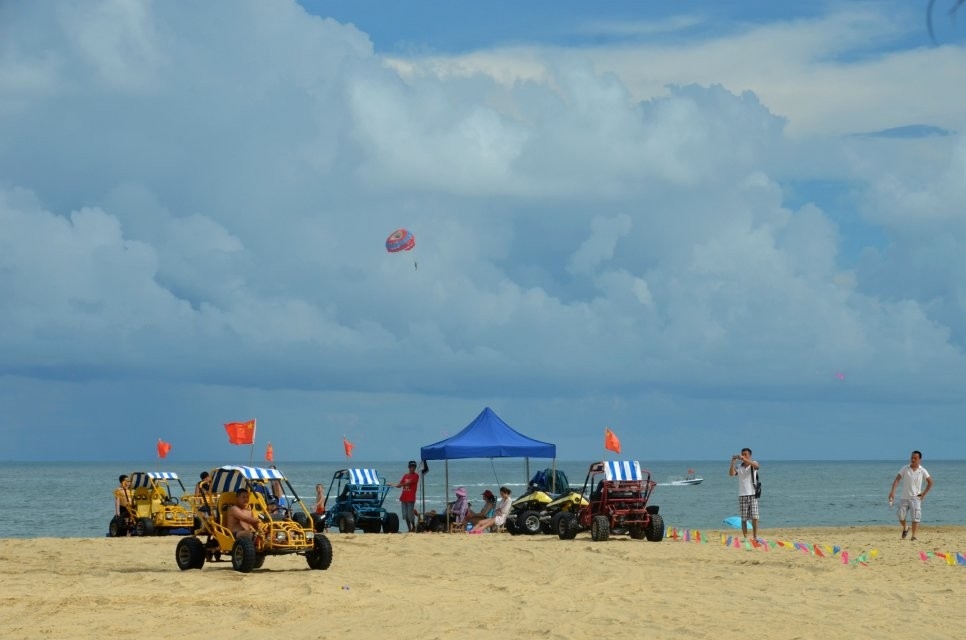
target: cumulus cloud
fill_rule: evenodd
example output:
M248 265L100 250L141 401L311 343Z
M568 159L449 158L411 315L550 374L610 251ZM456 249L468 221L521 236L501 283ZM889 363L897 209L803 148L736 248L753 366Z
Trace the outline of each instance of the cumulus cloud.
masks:
M0 53L0 322L0 373L8 381L4 407L19 425L55 425L12 397L39 394L46 384L73 398L119 385L128 415L153 405L167 424L184 420L216 423L238 408L309 423L308 413L322 412L328 425L385 422L385 452L399 448L394 404L412 406L408 425L432 423L436 406L452 414L493 398L559 427L573 457L582 453L581 430L601 410L632 420L642 410L698 422L719 412L704 404L723 397L750 403L799 402L812 396L852 402L955 401L962 393L962 218L964 150L960 134L926 138L849 138L830 134L899 125L908 117L953 131L954 97L935 109L892 102L885 82L876 82L874 118L865 99L830 106L827 97L858 75L926 82L933 76L908 62L918 56L956 60L959 52L910 52L861 61L837 61L821 49L864 27L887 40L899 27L868 12L834 13L819 20L767 26L697 44L640 47L632 52L538 47L447 57L384 60L359 28L306 14L295 2L154 4L109 0L26 4ZM888 247L869 242L857 266L842 260L843 225L821 201L788 204L786 183L829 174L849 185L849 204L888 238ZM389 255L382 240L400 225L416 233L415 251ZM832 372L848 368L850 388L833 388ZM406 437L435 440L433 427L415 427ZM302 425L288 434L290 447L313 433ZM759 64L753 79L741 61L751 50Z

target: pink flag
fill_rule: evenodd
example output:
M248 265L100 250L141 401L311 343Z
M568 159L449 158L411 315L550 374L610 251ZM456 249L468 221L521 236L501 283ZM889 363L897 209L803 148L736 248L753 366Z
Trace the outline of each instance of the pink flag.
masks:
M849 555L848 551L843 551L841 552L842 564L849 564Z

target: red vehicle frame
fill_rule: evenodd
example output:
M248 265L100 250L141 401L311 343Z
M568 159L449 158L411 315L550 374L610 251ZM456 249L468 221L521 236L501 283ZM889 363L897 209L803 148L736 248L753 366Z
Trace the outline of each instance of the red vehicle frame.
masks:
M656 483L651 479L650 472L641 468L639 461L599 461L591 464L581 493L589 502L574 513L560 517L557 533L561 539L572 539L581 531L590 530L593 541L605 541L613 534L629 534L631 538L660 542L664 535L664 524L657 505L647 505Z

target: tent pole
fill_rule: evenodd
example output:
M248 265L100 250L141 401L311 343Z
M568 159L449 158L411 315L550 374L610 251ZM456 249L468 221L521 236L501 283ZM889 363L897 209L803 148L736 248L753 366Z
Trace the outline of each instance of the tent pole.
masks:
M448 467L448 457L445 461L445 476L444 499L444 508L446 515L446 531L449 532L450 528L450 512L448 508L448 488L449 484Z
M420 481L419 484L421 492L421 507L418 520L417 521L417 531L426 530L418 525L424 524L425 504L425 491L426 473L421 473ZM426 462L422 461L425 466Z

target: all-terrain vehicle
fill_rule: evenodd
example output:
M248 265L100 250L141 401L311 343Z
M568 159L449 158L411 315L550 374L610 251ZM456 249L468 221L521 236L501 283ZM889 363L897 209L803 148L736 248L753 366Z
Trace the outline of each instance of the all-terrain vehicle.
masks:
M384 508L383 504L390 487L375 469L344 469L335 472L327 492L326 503L330 505L326 513L325 521L328 525L337 527L340 533L353 533L357 528L366 533L399 533L399 515Z
M177 545L175 554L178 567L183 570L203 568L206 559L216 555L229 554L234 569L245 574L262 566L266 556L296 554L305 556L309 569L326 570L332 562L332 547L325 535L314 531L310 512L283 474L278 469L237 466L224 466L211 471L211 491L217 498L217 503L209 505L210 513L200 512L201 525L194 535L182 538ZM249 506L261 522L254 535L237 537L228 526L228 510L237 503L237 492L243 489L249 491ZM290 496L288 509L273 509L261 488L275 481L283 484Z
M588 504L577 509L575 513L565 513L557 519L557 533L560 539L573 539L579 531L590 530L593 541L605 541L613 534L629 534L631 538L659 542L664 538L664 524L657 505L648 505L648 500L657 482L652 481L648 471L642 470L638 461L601 461L590 465L581 495L588 496Z
M108 534L113 537L123 536L130 532L140 536L159 535L167 534L179 529L193 530L199 528L201 523L187 499L187 491L175 472L133 472L130 476L130 485L128 499L130 508L110 521ZM178 488L181 495L176 495ZM172 483L178 483L173 488Z
M513 501L510 515L507 519L505 526L509 533L534 535L540 533L556 533L560 513L573 511L578 505L587 503L579 493L571 489L566 475L562 470L548 469L536 472L528 484L528 492Z

